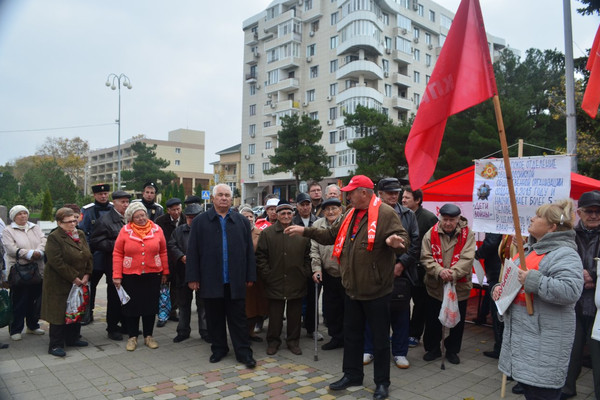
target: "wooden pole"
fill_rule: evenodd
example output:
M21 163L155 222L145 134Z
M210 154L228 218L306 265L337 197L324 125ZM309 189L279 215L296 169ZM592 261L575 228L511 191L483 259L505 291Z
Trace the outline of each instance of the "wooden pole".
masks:
M515 238L517 242L518 250L520 261L520 268L523 270L527 270L525 259L520 223L519 219L511 168L509 159L508 148L499 99L498 95L496 93L493 97L494 110L496 118L503 157L509 194L514 227L515 229ZM530 295L526 295L525 298L527 311L529 315L533 315L533 306Z
M500 396L502 397L500 398L505 398L506 388L507 381L507 377L506 374L503 374L502 377L501 392Z

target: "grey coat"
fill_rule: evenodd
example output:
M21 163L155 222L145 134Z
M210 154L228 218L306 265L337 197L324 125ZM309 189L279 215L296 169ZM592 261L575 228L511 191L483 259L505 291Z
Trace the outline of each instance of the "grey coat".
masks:
M504 315L505 326L499 364L500 371L520 382L541 388L560 388L564 385L571 352L575 329L575 315L574 306L581 294L583 285L583 273L581 260L576 250L575 231L568 231L547 233L541 240L537 241L530 236L530 247L526 250L527 254L534 250L538 255L545 254L539 265L539 270L530 270L525 281L525 293L534 293L533 300L534 315L529 316L525 307L513 303Z

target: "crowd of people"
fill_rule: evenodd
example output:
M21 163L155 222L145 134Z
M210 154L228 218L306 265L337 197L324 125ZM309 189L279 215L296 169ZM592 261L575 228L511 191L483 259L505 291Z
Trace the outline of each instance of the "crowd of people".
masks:
M192 303L195 297L199 336L211 346L210 363L217 363L228 355L231 343L236 359L248 368L256 367L253 346L265 340L258 335L267 320L265 354L276 355L284 341L290 353L301 355L302 328L315 343L324 339L317 329L321 314L330 339L320 347L324 351L343 348L342 377L328 386L333 392L364 384L364 365L374 363L374 399L385 399L389 396L390 364L402 369L410 368L408 349L423 343L425 362L441 358L458 365L468 301L471 292L473 263L476 258L484 260L492 300L499 299L502 259L511 258L519 263L509 237L488 232L479 248L460 207L449 203L439 208L439 217L422 207L423 193L404 185L396 178L383 178L375 185L367 176L357 175L345 186L309 184L307 193L299 193L292 202L268 195L263 215L256 216L249 206L232 207L233 194L229 185L219 184L212 189L212 207L203 213L197 197L167 199L165 209L156 202L158 187L151 181L143 186L141 200L131 200L131 194L102 183L92 187L94 202L80 208L72 203L56 210L57 227L46 238L39 226L29 221L29 209L19 204L9 209L10 224L0 224L0 233L7 266L4 276L15 276L16 264L34 271L32 282L15 284L9 289L15 318L8 328L12 341L23 340L22 334L44 335L39 319L49 322L49 354L64 358L67 347L86 347L81 324L94 323L93 311L98 283L106 276L106 329L109 340L122 341L127 335L126 351L135 351L142 333L144 345L153 350L159 347L152 333L170 320L178 322L174 343L191 338ZM571 199L540 206L529 227L529 239L524 248L527 270L519 270L519 281L524 287L501 318L491 300L486 307L492 311L495 346L484 355L499 359L499 369L518 383L512 390L530 399L564 399L575 396L586 343L591 354L595 394L600 399L600 345L591 335L597 308L595 297L600 241L600 191L583 193L575 210L580 219L577 225ZM83 323L65 323L66 301L73 286L89 287L91 314ZM444 328L439 318L446 283L454 283L460 320L450 329ZM157 319L161 288L169 287L171 312ZM530 317L525 306L528 297L534 305L535 318ZM320 315L318 306L321 293L323 308ZM486 310L478 318L479 322L486 317Z

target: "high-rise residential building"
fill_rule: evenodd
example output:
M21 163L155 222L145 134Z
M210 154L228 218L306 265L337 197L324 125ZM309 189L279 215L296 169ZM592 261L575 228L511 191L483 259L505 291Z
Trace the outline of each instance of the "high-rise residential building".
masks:
M346 144L357 138L352 129L345 127L343 113L353 113L358 104L379 110L396 122L407 119L416 111L455 14L430 0L274 0L267 9L243 22L244 40L244 74L242 124L242 202L262 205L265 195L278 191L287 199L295 190L295 183L290 173L267 175L263 172L270 168L269 157L277 146L277 135L283 115L304 114L320 121L323 132L321 143L328 153L331 175L324 182L335 182L336 178L348 176L356 167L354 151ZM505 47L504 40L488 34L490 52L494 58Z
M239 191L241 160L241 144L235 145L217 152L215 154L219 156L219 160L211 163L213 167L214 177L214 182L227 184L232 189L233 195L233 205L238 207L241 203L240 193Z
M136 142L142 142L149 146L156 145L155 153L158 158L162 158L170 162L169 166L165 170L174 172L177 176L177 183L183 184L186 195L192 194L195 189L200 183L203 187L207 187L213 175L204 173L205 132L187 129L176 129L168 133L168 140L149 139L144 136L133 138L121 144L121 170L130 170L137 155L130 147ZM113 183L113 189L118 169L118 146L90 151L88 158L88 184L102 183ZM126 187L125 190L141 191L142 188L132 188ZM169 182L164 182L165 186Z

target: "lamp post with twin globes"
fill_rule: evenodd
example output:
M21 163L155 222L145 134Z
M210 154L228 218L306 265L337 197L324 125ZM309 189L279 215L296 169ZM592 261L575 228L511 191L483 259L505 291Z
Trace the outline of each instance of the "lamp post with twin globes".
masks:
M117 190L121 190L121 147L120 149L121 141L121 98L121 85L128 89L132 89L131 81L130 81L129 77L122 73L119 75L112 73L108 75L105 85L115 91L118 87L119 98L118 109L118 118L116 121L118 125L118 185Z

